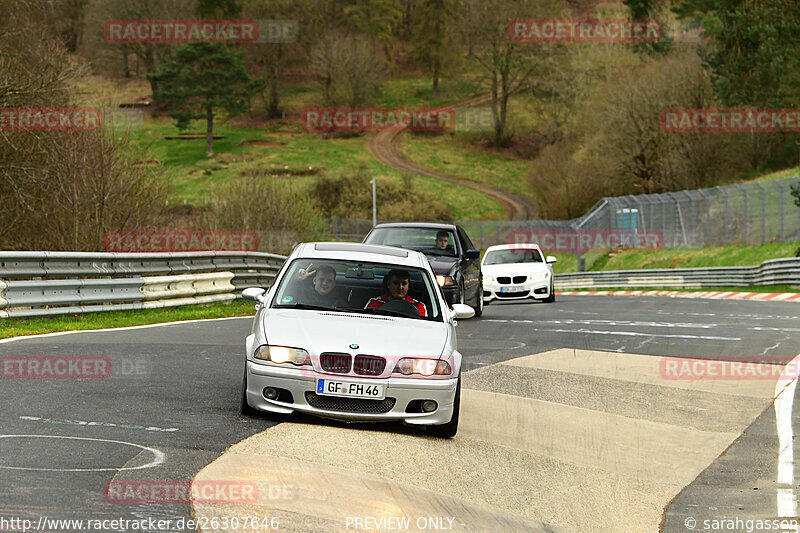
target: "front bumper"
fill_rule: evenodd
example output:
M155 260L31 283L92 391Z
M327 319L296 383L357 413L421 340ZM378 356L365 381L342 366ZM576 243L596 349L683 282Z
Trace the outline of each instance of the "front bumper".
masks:
M550 279L546 279L533 281L527 281L521 284L513 284L522 288L514 292L507 292L510 286L496 282L491 282L484 280L484 288L483 297L485 302L496 300L504 300L545 299L550 296Z
M255 363L249 360L246 364L247 384L246 395L250 406L263 411L287 414L297 411L322 417L353 421L393 421L401 420L409 424L431 425L448 423L452 417L457 378L445 379L392 378L386 379L356 378L334 374L319 373L308 367L285 367ZM356 399L316 395L316 378L337 379L367 383L387 383L386 401L362 399L358 401L349 401ZM435 400L439 407L431 413L407 412L410 403L412 408L422 400ZM267 386L290 392L291 398L283 392L276 401L265 398L262 392Z

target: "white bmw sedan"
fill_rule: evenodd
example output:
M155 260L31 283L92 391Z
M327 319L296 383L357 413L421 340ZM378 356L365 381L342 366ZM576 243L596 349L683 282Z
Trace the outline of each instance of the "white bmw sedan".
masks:
M356 421L398 421L427 426L429 432L446 438L456 435L459 415L461 354L456 349L455 320L472 316L474 309L460 303L448 308L426 257L422 253L388 246L320 242L299 244L289 256L270 289L247 288L242 297L259 302L251 333L246 340L246 359L241 402L242 414L254 414L260 411L287 414L297 411L324 417Z
M555 301L553 270L551 264L558 260L553 256L544 257L542 252L537 244L508 244L491 246L487 249L483 258L481 268L484 278L484 301L534 299L550 303Z

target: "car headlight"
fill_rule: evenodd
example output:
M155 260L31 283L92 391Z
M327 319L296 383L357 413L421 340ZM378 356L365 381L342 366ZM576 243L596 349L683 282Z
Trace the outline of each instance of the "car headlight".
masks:
M311 365L310 357L307 351L302 349L279 346L261 345L256 350L253 357L260 360L269 361L278 364L290 363L297 366Z
M483 277L486 279L484 280L490 282L494 282L495 280L493 276L487 275Z
M441 286L445 286L454 285L455 283L454 279L450 276L446 276L438 275L436 277L437 283Z
M444 360L421 358L401 358L397 363L393 373L400 373L404 375L419 374L427 376L436 375L450 375L452 371L450 364Z

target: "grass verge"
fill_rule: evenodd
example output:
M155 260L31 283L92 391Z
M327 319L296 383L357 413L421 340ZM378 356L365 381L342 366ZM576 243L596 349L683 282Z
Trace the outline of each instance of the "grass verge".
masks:
M152 324L185 320L218 318L242 316L252 316L254 312L254 302L239 299L232 301L209 304L178 306L180 307L147 310L117 311L75 314L52 317L12 318L0 319L0 338L8 338L12 337L65 331L101 329Z
M800 246L800 242L788 242L786 243L771 243L759 246L747 245L730 245L717 247L699 248L630 249L615 251L596 251L583 254L587 271L632 270L645 269L682 268L730 266L754 266L768 260L795 257ZM577 257L573 254L557 254L558 261L554 266L555 274L577 272Z

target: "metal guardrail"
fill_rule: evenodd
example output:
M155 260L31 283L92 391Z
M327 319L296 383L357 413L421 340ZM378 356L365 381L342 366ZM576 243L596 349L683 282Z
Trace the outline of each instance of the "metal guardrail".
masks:
M147 309L236 299L241 288L251 286L269 287L287 257L268 253L243 252L137 253L0 252L0 318L54 315L119 310ZM560 274L555 276L555 289L560 290L583 288L629 288L652 287L691 288L760 285L800 285L800 257L766 261L758 266L634 270Z
M582 288L630 288L653 287L691 288L762 285L800 285L800 258L788 258L765 261L761 265L745 267L724 267L634 270L557 274L554 280L556 290L566 290Z
M270 286L286 257L269 253L251 252L125 253L26 252L0 252L0 318L54 315L119 310L146 309L237 299L239 289L249 286Z

